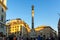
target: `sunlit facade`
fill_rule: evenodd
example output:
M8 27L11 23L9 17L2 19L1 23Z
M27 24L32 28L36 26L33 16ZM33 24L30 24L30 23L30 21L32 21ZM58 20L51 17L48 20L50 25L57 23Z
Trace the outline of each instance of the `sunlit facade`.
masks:
M8 22L6 23L9 24L8 30L9 28L8 32L9 34L13 34L12 33L16 35L16 36L20 35L20 34L24 36L28 36L31 31L31 30L28 25L27 23L26 23L22 20L18 18L16 19L11 20ZM44 36L44 34L46 38L51 36L52 34L54 38L55 37L58 35L56 35L56 31L54 30L49 26L40 26L36 28L35 29L35 30L37 34L36 38L38 35Z
M7 1L8 0L0 0L0 5L4 10L5 12L7 9L7 5L6 7Z
M8 30L9 29L8 33L11 34L13 33L14 34L17 36L21 34L23 35L27 35L28 32L30 32L30 28L29 28L28 24L27 24L23 21L21 19L17 18L17 19L10 20L7 24L9 24Z

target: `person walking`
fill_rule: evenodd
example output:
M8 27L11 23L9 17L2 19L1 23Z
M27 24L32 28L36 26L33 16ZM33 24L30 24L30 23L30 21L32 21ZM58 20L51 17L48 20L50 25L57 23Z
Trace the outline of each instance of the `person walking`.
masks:
M3 37L0 37L0 40L3 40Z
M4 34L3 39L3 40L7 40L7 38Z
M38 40L42 40L42 38L39 34L38 36Z
M13 40L17 40L16 35L15 37L14 35Z

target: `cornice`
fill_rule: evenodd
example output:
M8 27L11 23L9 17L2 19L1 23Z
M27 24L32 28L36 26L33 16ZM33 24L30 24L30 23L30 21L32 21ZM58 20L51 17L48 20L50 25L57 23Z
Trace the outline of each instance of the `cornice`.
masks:
M0 4L4 9L6 11L8 9L0 0Z

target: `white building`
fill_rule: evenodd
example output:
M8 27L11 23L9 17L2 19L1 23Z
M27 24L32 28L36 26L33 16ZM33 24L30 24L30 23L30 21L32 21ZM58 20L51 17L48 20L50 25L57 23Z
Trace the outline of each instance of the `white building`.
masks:
M7 10L6 4L6 0L0 0L0 21L1 22L5 23L6 19L6 8ZM5 26L3 26L0 22L0 28L0 32L3 32L3 34L6 34L6 30Z

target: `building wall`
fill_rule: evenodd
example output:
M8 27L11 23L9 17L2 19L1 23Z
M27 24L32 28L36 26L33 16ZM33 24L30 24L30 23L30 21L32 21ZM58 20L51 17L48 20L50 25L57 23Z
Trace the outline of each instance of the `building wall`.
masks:
M58 40L60 40L60 19L59 17L58 26Z
M2 3L3 1L3 3L6 7L7 0L0 0Z
M19 19L20 20L14 19L12 20L9 21L11 22L8 22L10 26L7 28L9 28L9 32L8 30L9 34L13 34L12 33L16 35L17 36L19 36L20 34L24 36L26 37L29 30L28 31L29 28L27 24L23 21ZM22 33L23 34L21 34L21 33Z
M56 31L51 28L52 27L46 26L45 27L41 27L39 28L44 28L35 32L37 32L37 36L40 35L42 37L46 36L45 37L45 38L54 37L56 37L57 36Z
M6 19L6 13L3 9L1 5L0 7L0 21L4 23L5 23ZM2 33L6 35L6 27L4 25L0 24L0 32L4 32Z

